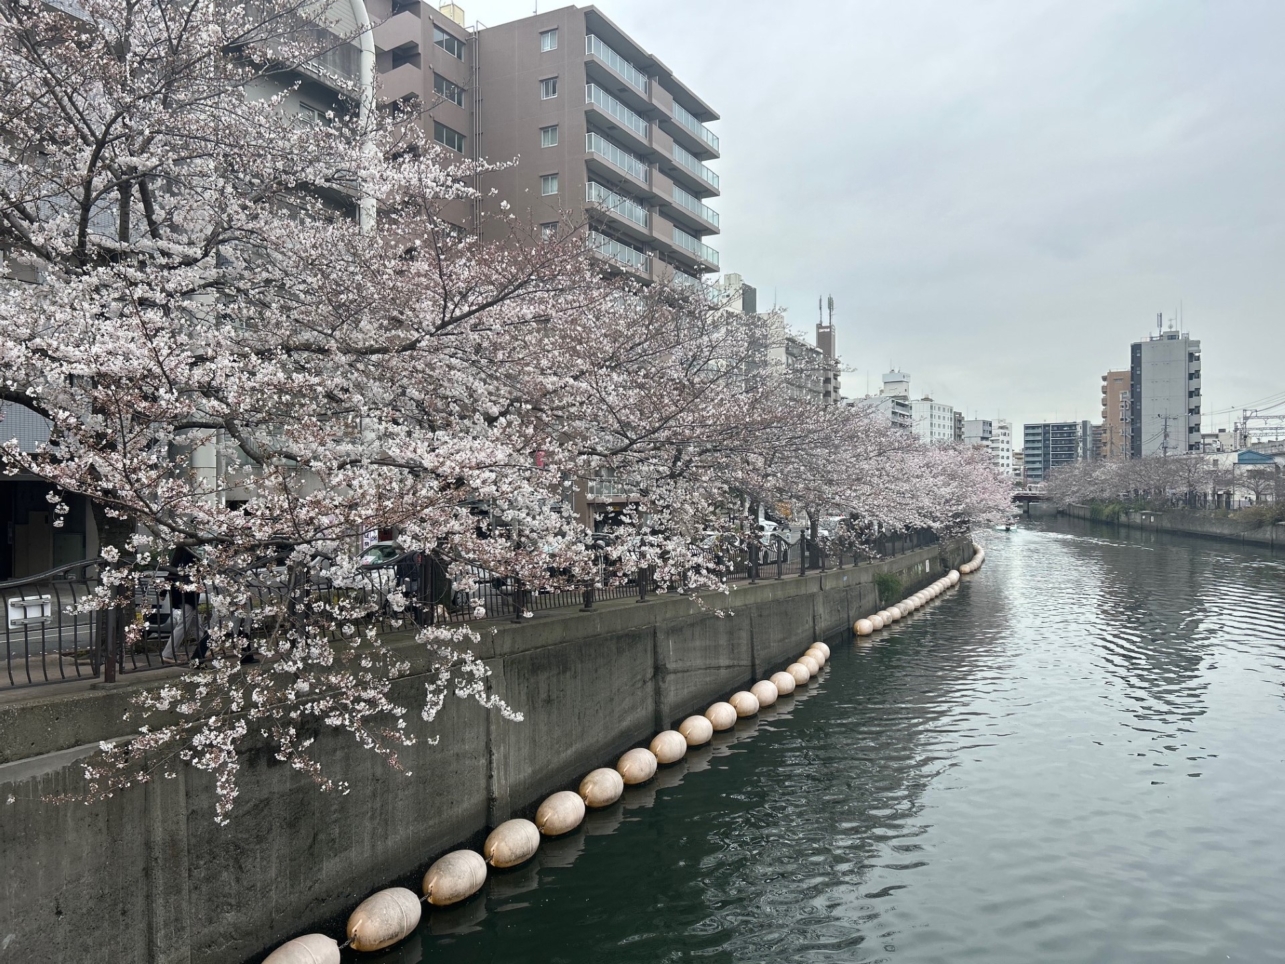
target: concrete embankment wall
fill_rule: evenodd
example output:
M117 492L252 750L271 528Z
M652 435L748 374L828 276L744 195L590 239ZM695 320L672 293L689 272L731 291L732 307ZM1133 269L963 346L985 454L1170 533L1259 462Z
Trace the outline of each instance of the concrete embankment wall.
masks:
M1128 511L1110 523L1143 531L1190 535L1285 550L1285 523L1249 528L1234 515L1219 515L1211 512L1170 510L1166 511ZM1061 508L1061 513L1070 517L1091 521L1105 521L1094 518L1092 508L1084 505L1071 505Z
M132 691L152 681L68 692L34 690L0 704L0 963L108 961L120 964L239 964L289 937L344 916L368 893L393 881L414 882L435 856L533 805L688 714L792 661L808 642L849 630L854 620L878 609L874 576L892 571L913 591L971 556L970 540L959 540L867 566L744 586L699 608L692 599L668 595L640 604L630 599L602 605L599 612L545 612L521 624L485 625L479 653L492 669L491 689L526 716L523 723L511 723L475 704L451 699L433 723L409 719L419 743L400 753L407 777L338 731L318 730L316 749L330 776L350 783L349 794L325 793L261 747L246 751L232 824L216 827L211 776L176 765L175 774L94 805L45 803L44 798L84 790L80 766L99 740L128 734L137 724L122 721ZM393 695L407 705L419 705L425 678L412 676L398 682Z

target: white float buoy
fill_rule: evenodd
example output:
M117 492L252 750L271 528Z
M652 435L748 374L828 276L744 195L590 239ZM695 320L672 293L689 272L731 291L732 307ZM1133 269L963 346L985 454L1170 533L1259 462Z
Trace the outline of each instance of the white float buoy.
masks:
M776 688L780 696L792 694L797 685L795 678L789 673L783 671L779 671L771 676L769 680Z
M827 659L829 659L831 655L830 647L824 641L816 641L811 645L814 647L820 648L824 653Z
M960 579L960 575L958 570L951 570L947 578L952 586L957 585Z
M746 718L758 714L760 707L759 701L750 691L741 691L732 695L728 701L734 708L739 718Z
M762 680L757 682L750 688L750 692L757 698L761 709L769 707L776 702L780 694L777 686L771 680Z
M735 708L729 702L716 702L707 709L704 714L711 724L715 731L724 731L734 727L737 717Z
M655 776L658 762L656 756L647 748L635 748L628 751L617 761L616 768L620 774L626 786L635 786L646 782Z
M579 794L589 808L602 808L615 803L622 795L624 788L623 777L613 768L598 768L586 775L582 780L579 787Z
M869 617L869 620L873 627L876 631L884 629L885 623L884 619L879 614L875 614Z
M537 852L540 841L540 832L534 822L521 818L514 818L499 825L487 837L483 847L483 855L491 866L498 868L515 867L529 860Z
M459 902L475 894L485 883L487 871L485 859L479 854L470 850L460 850L446 854L430 866L422 881L422 892L432 906L448 906Z
M802 686L807 684L813 675L807 666L798 661L787 666L785 672L792 676L797 686Z
M804 655L813 659L817 662L820 667L824 667L827 661L825 654L818 648L814 646L808 649Z
M410 889L395 887L379 891L364 900L350 915L347 925L347 934L350 944L356 951L373 952L392 946L411 934L419 924L422 913L422 903Z
M869 618L862 618L857 620L854 626L854 630L858 636L870 636L875 630L873 623Z
M679 727L679 732L684 738L689 747L702 745L710 741L713 734L713 727L708 717L701 715L693 715L684 720Z
M658 764L667 765L677 762L685 756L689 745L688 741L682 732L674 730L666 730L657 734L650 743L649 750L656 758Z
M535 824L542 835L552 837L560 836L570 832L579 826L583 821L586 810L585 803L578 793L570 791L558 791L544 800L537 811Z
M889 607L888 612L893 622L896 622L903 618L903 611L896 605Z
M291 940L277 948L264 960L262 964L341 964L341 953L338 943L330 937L319 934L309 934Z
M807 668L811 677L815 677L820 671L821 666L812 656L804 655L799 658L798 662Z

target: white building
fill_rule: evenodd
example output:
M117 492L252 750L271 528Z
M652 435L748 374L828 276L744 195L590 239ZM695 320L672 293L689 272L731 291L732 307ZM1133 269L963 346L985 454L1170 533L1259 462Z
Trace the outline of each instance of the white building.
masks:
M1133 458L1199 452L1202 448L1201 429L1201 343L1185 333L1174 330L1163 330L1145 340L1132 344L1130 377L1131 453Z
M994 423L987 419L965 419L963 423L963 442L968 445L982 445L989 446L992 438L993 428Z
M1015 465L1011 424L1006 420L1000 419L993 422L990 443L990 449L994 466L1004 475L1013 475L1015 471Z
M943 444L955 441L955 415L953 407L927 397L911 401L913 429L917 437L929 444Z

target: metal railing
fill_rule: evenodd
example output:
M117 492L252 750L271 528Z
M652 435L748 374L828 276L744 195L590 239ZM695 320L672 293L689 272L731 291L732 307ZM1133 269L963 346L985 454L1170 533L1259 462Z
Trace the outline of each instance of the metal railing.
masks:
M601 256L637 270L650 275L651 267L651 257L643 252L615 239L603 235L596 231L590 230L587 235L590 249Z
M717 174L675 141L672 148L673 157L679 164L716 189L719 187L719 178Z
M672 184L672 195L675 203L716 227L719 227L719 216L718 212L704 204L696 197L685 190L677 184Z
M593 83L587 83L586 88L586 103L592 103L622 123L644 140L648 140L649 132L649 125L647 121L614 97Z
M719 138L700 121L675 100L673 107L673 116L680 124L709 146L715 151L719 151Z
M586 152L597 154L635 178L645 183L649 181L648 167L637 157L595 132L587 132L586 137Z
M717 267L719 263L719 255L718 251L706 245L697 238L688 234L677 226L672 227L672 236L675 244L702 260Z
M188 584L181 572L168 566L137 575L114 608L89 608L87 603L99 588L103 559L87 560L21 579L0 583L5 612L3 639L7 686L18 687L117 677L167 666L200 664L214 654L256 662L256 654L274 648L273 636L285 640L305 609L315 614L319 610L359 612L361 622L387 632L413 630L417 626L501 619L520 621L536 613L577 608L591 612L599 601L634 599L644 602L661 591L650 568L630 573L614 570L598 549L596 574L588 581L548 572L553 588L532 589L519 578L470 564L451 567L429 552L406 553L382 564L363 566L345 578L332 578L322 566L291 567L267 565L238 574L235 592L221 586ZM778 579L858 565L873 558L898 555L937 544L938 536L928 531L880 537L855 550L801 533L791 541L774 532L744 539L722 538L704 547L717 573L730 582ZM335 638L350 638L355 620L336 615L329 629Z
M594 181L586 181L586 199L588 203L595 204L647 229L651 223L648 209L632 199L617 193Z
M589 33L586 37L586 54L596 56L605 63L614 71L643 94L649 94L649 79L631 63L595 35Z

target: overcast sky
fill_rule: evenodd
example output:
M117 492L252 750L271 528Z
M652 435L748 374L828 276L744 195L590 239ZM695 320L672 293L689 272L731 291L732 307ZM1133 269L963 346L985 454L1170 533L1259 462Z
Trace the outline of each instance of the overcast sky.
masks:
M1205 428L1229 425L1230 410L1285 391L1285 7L1283 0L870 0L602 0L599 7L720 112L722 197L712 202L722 213L721 265L758 287L760 303L788 305L792 325L812 333L818 295L834 294L848 396L863 394L891 364L910 372L915 395L925 391L974 417L1008 417L1012 422L1099 417L1100 375L1109 368L1128 368L1129 344L1183 309L1183 327L1203 341ZM464 0L467 20L493 24L531 14L532 0Z

